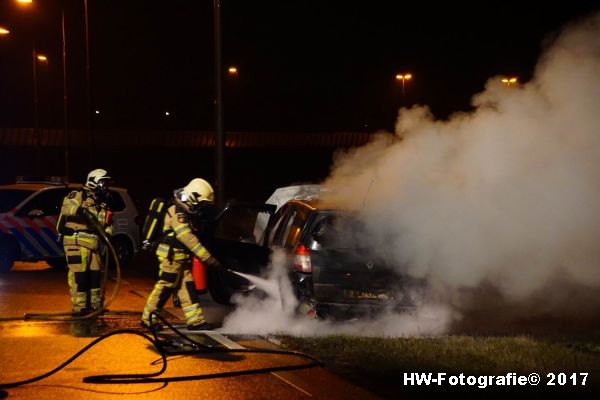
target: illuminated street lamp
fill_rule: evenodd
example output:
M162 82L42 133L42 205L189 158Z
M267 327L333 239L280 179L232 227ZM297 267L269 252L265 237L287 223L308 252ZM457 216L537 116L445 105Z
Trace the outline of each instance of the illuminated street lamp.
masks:
M404 105L405 89L405 81L408 81L412 79L412 74L410 73L406 73L404 74L397 74L395 78L397 80L402 82L402 105Z
M6 35L10 33L11 32L7 29L3 27L0 27L0 35Z
M230 66L228 69L228 71L229 75L233 76L237 76L238 75L238 71L237 67L233 66Z
M518 80L518 78L516 77L507 77L501 79L501 82L509 87L512 85L513 85L517 84Z

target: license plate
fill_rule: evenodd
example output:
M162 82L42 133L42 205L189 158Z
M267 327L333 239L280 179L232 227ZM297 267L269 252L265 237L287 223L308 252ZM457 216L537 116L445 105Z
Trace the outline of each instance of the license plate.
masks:
M370 299L389 300L391 297L389 292L385 291L374 292L372 291L348 290L344 291L346 297L361 299Z

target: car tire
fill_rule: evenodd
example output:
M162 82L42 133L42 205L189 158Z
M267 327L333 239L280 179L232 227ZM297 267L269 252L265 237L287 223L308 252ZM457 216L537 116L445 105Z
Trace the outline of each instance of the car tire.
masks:
M133 245L131 241L128 237L123 235L120 235L112 238L111 242L116 252L119 259L120 267L125 268L131 261L133 257L134 252ZM114 260L112 256L109 251L109 265L111 269L115 268Z
M12 236L8 235L2 235L0 238L0 273L8 272L11 270L13 263L20 253L20 248L18 242Z

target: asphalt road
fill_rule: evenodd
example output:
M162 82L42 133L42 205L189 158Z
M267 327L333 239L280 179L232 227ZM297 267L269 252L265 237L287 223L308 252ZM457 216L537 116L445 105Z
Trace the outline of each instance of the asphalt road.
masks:
M375 396L343 380L320 367L237 376L230 376L208 379L204 377L189 381L159 382L128 384L96 384L83 382L84 377L102 374L139 374L159 371L162 364L161 357L152 344L141 336L130 334L118 334L103 340L58 372L38 382L5 390L8 399L175 399L294 399L320 398L327 399L371 399ZM101 335L121 329L139 329L140 313L154 282L155 265L150 258L138 257L132 267L123 271L119 293L108 309L112 311L93 321L79 322L22 320L24 313L56 313L70 310L65 269L49 269L46 263L17 263L10 273L0 275L0 383L20 381L40 375L55 368ZM234 353L204 353L192 355L175 355L168 358L167 370L160 376L170 378L193 375L223 374L251 369L303 364L309 361L296 356L276 354ZM218 331L209 336L202 334L194 337L200 342L218 349L240 348L277 349L276 345L260 337L237 337ZM214 304L208 295L202 295L202 302L207 318L211 323L219 325L232 308ZM168 302L165 314L171 322L182 324L181 311ZM110 294L116 282L110 279L106 292Z

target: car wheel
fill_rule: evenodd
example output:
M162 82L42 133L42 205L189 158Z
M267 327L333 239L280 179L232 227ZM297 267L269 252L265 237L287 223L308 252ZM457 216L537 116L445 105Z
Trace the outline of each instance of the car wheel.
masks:
M20 250L18 242L12 237L8 235L2 235L0 238L0 272L8 272L11 270L14 260L19 256Z
M125 267L129 264L133 257L133 246L131 241L128 237L120 235L113 238L111 242L117 254L121 268ZM115 267L115 263L111 254L109 260L110 266L113 270Z

